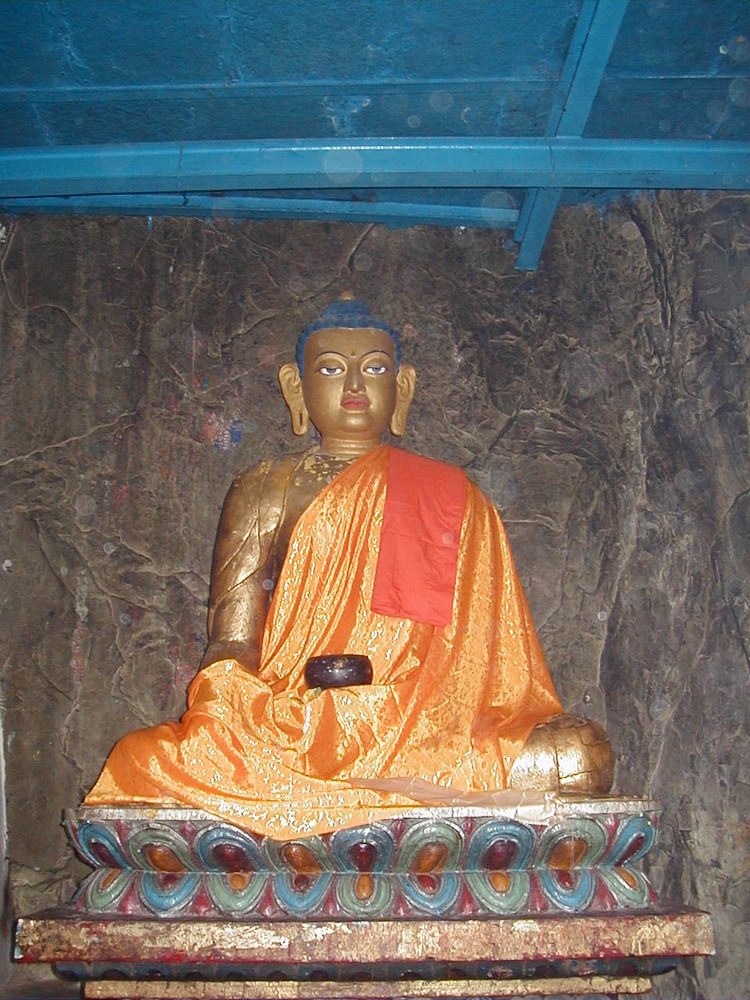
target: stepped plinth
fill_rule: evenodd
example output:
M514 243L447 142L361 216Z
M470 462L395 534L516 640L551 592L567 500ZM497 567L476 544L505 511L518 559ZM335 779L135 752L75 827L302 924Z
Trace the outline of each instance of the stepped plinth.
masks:
M641 866L657 839L657 810L650 800L614 797L590 799L552 794L532 797L510 808L471 806L416 808L384 822L281 842L250 834L191 808L85 807L65 815L65 827L78 855L93 868L68 906L20 920L17 931L16 959L28 962L51 962L60 976L82 980L86 997L294 997L493 996L647 992L652 976L674 967L682 957L713 952L712 925L708 914L667 905L658 899Z

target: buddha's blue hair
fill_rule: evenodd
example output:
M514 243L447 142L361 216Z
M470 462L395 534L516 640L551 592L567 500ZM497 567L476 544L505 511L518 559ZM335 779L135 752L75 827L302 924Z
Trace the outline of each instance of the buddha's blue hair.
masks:
M400 341L398 332L382 320L373 316L363 302L352 299L339 299L326 307L318 317L304 328L298 339L296 349L296 360L300 375L303 376L304 351L305 345L310 336L317 331L327 329L372 329L381 330L389 335L395 346L396 367L400 366Z

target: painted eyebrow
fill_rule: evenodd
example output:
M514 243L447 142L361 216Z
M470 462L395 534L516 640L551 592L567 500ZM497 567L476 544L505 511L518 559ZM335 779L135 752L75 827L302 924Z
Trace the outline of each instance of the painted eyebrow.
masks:
M335 350L322 350L313 358L313 362L317 362L322 357L327 356L331 356L345 361L348 360L348 356ZM367 358L375 354L382 354L390 360L393 360L392 356L385 350L381 349L374 349L367 352L361 357Z
M346 356L339 352L332 350L328 350L324 349L317 354L312 361L316 361L320 358L327 355L334 356L343 360L346 360Z

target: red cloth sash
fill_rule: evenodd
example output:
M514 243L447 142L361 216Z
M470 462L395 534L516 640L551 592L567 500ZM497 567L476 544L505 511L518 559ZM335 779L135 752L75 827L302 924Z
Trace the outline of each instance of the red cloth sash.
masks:
M391 447L389 454L387 490L371 607L376 613L428 623L441 628L452 621L459 544L466 504L467 480L461 469Z

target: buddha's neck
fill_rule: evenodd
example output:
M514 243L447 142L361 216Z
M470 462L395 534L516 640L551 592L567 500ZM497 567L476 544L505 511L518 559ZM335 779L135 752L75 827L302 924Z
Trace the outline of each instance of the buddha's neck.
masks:
M341 471L355 460L358 456L354 455L350 456L345 456L327 453L318 448L315 448L308 452L304 464L307 468L325 469L329 469L335 472Z
M334 459L350 462L376 448L382 443L378 440L364 442L330 439L324 438L319 445L318 453Z

